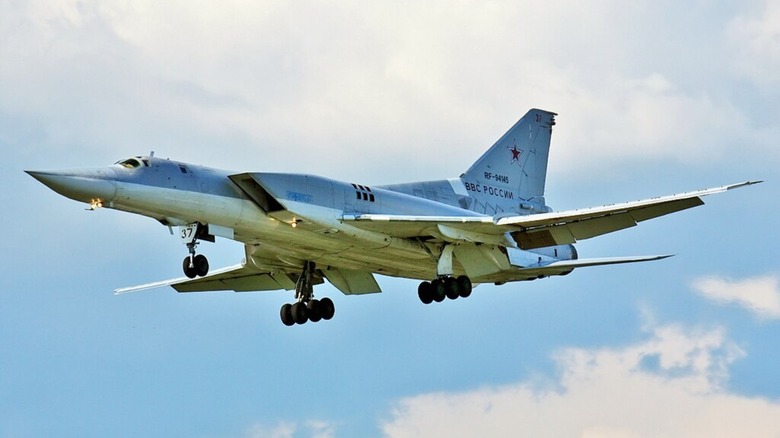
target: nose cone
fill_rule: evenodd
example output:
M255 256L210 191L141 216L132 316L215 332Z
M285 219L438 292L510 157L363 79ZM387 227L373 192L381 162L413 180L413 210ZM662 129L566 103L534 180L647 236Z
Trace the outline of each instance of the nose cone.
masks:
M113 200L116 194L116 175L113 169L104 169L69 170L59 171L24 171L59 194L75 200L89 203L94 200L109 201Z

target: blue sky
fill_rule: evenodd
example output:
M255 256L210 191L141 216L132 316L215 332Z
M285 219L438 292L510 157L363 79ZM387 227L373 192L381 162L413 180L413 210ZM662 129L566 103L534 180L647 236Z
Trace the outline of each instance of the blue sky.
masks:
M780 5L771 1L624 2L400 2L226 2L217 7L208 2L0 1L0 130L4 244L0 259L0 437L75 436L317 437L406 436L770 436L780 432L780 272L777 229L780 116ZM582 257L676 253L660 262L579 270L568 276L527 283L479 286L471 298L427 307L417 301L415 281L380 277L383 294L348 298L326 284L316 292L334 298L338 313L331 322L287 328L278 321L278 308L292 297L287 292L181 294L165 289L113 297L114 288L178 276L185 247L154 220L107 210L88 212L25 175L22 170L99 166L153 150L160 156L234 170L306 172L372 184L456 177L532 106L557 112L547 183L547 201L558 210L598 205L757 179L767 183L704 199L707 205L578 244ZM215 268L241 260L242 246L223 240L202 248Z

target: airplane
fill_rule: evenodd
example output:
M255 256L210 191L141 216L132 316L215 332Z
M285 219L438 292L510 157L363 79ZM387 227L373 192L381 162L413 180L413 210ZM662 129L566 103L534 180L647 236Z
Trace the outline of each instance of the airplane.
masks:
M25 171L62 196L89 204L89 211L104 207L151 217L171 229L176 226L189 254L181 262L185 277L114 290L118 294L171 285L177 292L294 290L295 301L281 306L280 317L285 326L332 319L336 310L331 298L314 299L313 287L327 280L337 289L348 296L381 292L375 274L420 280L417 297L425 304L469 297L475 284L492 283L496 285L566 275L578 268L658 260L670 255L598 258L579 258L574 242L635 226L640 222L704 204L701 197L759 183L752 181L650 199L582 209L555 211L547 205L544 194L550 144L556 113L532 108L459 177L442 180L372 186L306 174L226 171L157 157L153 155L129 157L108 167L55 171ZM246 255L240 264L210 272L208 259L195 251L201 241L214 242L217 236L243 242Z

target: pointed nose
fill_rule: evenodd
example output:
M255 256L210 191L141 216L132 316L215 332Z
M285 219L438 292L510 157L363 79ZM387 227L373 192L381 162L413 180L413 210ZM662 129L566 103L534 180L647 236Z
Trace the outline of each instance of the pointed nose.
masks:
M89 202L98 199L106 202L113 200L116 194L116 175L113 169L105 169L68 170L60 171L24 171L28 174L59 194L78 201Z

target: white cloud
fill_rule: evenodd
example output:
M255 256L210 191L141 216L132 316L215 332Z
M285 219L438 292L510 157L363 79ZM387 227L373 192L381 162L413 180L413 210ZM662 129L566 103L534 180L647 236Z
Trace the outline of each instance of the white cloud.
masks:
M247 432L246 436L249 438L291 438L294 436L306 436L314 438L331 438L335 436L336 425L320 420L309 420L300 424L293 422L281 422L273 426L259 423L252 426Z
M182 2L65 0L56 2L35 1L0 5L0 24L7 30L0 44L0 82L0 110L33 115L56 141L72 144L96 144L140 152L162 143L166 155L188 158L193 152L218 157L224 167L245 167L248 155L273 168L290 162L290 153L303 153L309 159L293 161L301 172L323 168L376 175L388 167L414 166L408 172L418 175L433 168L431 178L451 176L464 169L440 166L443 156L465 168L531 105L561 112L556 138L555 171L564 174L621 168L620 162L649 159L696 163L717 161L735 143L770 144L773 137L751 127L751 119L729 100L723 68L731 62L712 35L692 55L687 32L704 34L698 23L718 23L712 8L639 3L627 8L621 2L534 4L436 1L387 5L369 2L314 3L264 2ZM375 159L357 169L349 157L370 155Z
M319 420L313 420L307 422L307 426L310 431L313 438L332 438L337 435L335 434L336 428L334 424L325 421Z
M745 354L727 339L723 329L704 330L687 328L677 325L655 327L649 339L627 347L590 350L572 348L563 351L555 357L561 373L555 385L541 385L532 380L515 384L458 393L437 393L414 396L398 402L388 421L381 426L388 437L428 436L526 436L639 437L673 436L678 437L772 437L780 428L780 403L729 393L724 387L730 364Z
M736 280L714 276L701 278L693 281L691 285L698 293L707 298L722 304L736 304L746 308L762 318L775 319L780 318L780 281L776 275L768 275L759 277Z
M780 3L772 0L765 0L760 6L751 11L740 14L729 23L727 34L730 39L734 56L733 69L749 78L767 89L773 89L777 93L777 88L773 88L780 84L780 78L777 73L780 68Z
M270 426L263 424L255 424L249 429L246 435L249 438L292 438L298 427L294 423L288 422L282 422L274 426Z

